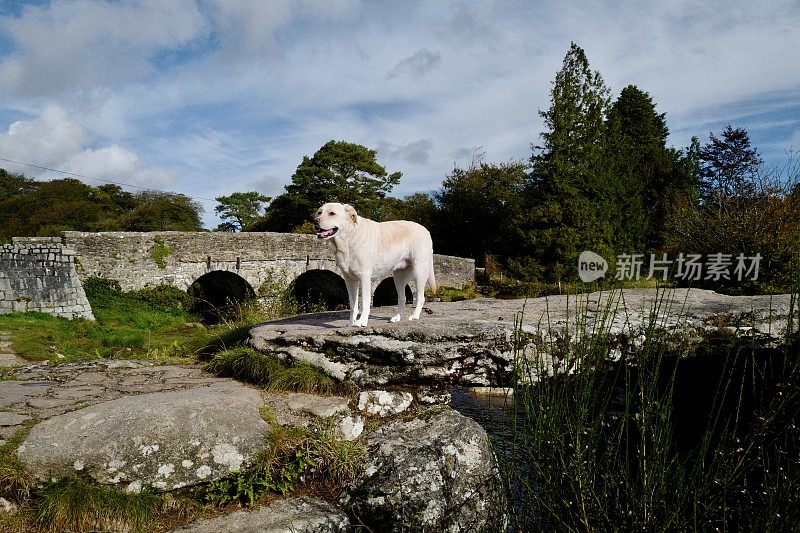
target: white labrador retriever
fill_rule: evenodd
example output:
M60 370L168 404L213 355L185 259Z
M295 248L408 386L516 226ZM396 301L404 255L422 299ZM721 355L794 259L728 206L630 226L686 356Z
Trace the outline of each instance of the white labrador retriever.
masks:
M392 323L402 319L405 302L405 288L413 278L417 291L416 307L409 320L418 320L425 300L424 295L426 285L435 291L436 285L433 267L433 252L431 236L426 228L414 222L400 220L396 221L378 222L359 216L352 206L339 203L326 203L318 210L314 219L318 238L327 240L336 257L337 263L343 273L348 291L352 325L362 327L367 326L371 304L371 280L380 279L391 273L393 277L398 296L397 312L391 319ZM359 285L361 289L361 315L358 314Z

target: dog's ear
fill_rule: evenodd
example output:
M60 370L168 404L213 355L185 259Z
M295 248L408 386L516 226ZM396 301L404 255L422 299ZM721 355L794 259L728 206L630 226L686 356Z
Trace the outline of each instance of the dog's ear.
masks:
M350 219L351 219L354 224L357 224L357 218L358 216L356 210L350 205L345 203L344 208L345 212Z

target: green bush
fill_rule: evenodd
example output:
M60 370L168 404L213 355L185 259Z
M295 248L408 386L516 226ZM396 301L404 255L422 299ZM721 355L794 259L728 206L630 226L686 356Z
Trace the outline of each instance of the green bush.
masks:
M118 297L123 293L118 281L110 279L98 277L90 277L83 281L83 287L87 297L90 301L105 300Z
M189 310L193 308L195 302L193 297L185 291L173 286L164 284L142 289L130 293L132 298L143 303L154 309L175 310Z

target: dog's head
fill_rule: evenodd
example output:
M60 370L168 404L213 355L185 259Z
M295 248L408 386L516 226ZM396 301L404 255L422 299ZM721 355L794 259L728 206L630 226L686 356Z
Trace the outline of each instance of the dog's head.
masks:
M314 219L316 234L319 239L329 239L338 234L346 234L349 229L357 223L357 214L354 208L350 205L338 203L326 203L318 209Z

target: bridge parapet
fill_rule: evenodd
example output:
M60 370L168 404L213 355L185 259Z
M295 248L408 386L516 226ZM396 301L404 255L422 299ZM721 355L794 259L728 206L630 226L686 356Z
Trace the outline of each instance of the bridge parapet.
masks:
M63 232L62 237L63 243L73 248L77 256L76 267L80 277L100 276L117 280L124 290L136 290L149 285L170 284L185 290L202 275L215 271L226 271L236 273L247 281L256 293L266 284L287 286L300 275L311 270L328 270L339 274L334 257L325 243L311 235L262 232L228 233L212 232ZM474 280L474 260L435 254L434 265L438 285L460 287Z

